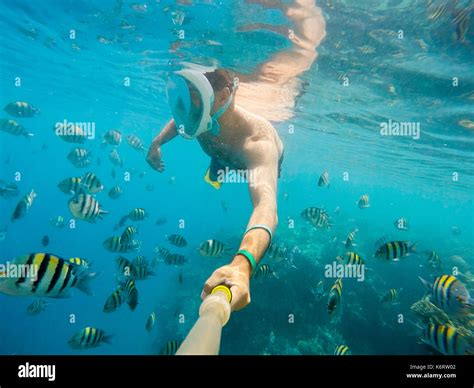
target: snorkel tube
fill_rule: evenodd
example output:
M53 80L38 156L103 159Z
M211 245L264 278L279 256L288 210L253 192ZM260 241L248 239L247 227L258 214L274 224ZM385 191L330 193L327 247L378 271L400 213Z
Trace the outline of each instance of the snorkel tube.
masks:
M200 316L177 351L175 355L218 355L219 353L222 328L228 322L231 312L230 303L232 299L232 294L229 288L223 285L219 285L212 290L210 295L201 303L199 311Z

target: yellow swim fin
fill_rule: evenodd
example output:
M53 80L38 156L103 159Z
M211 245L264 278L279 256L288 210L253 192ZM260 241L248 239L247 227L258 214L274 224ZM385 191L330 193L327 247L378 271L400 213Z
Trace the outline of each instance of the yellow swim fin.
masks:
M204 178L205 181L213 187L218 190L221 188L221 183L217 181L213 181L210 177L210 169L208 169Z

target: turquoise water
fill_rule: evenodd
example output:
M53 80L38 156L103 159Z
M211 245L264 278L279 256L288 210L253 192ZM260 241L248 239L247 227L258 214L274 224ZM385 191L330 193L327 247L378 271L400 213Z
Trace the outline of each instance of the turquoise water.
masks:
M113 344L79 352L83 354L157 354L168 340L182 340L196 319L202 285L214 269L228 262L225 258L203 258L195 251L201 242L213 237L236 249L252 208L245 184L227 184L218 192L202 181L210 160L194 142L177 139L163 148L166 171L160 175L146 164L145 155L131 148L124 139L118 149L124 161L124 168L114 168L107 158L112 146L101 147L102 135L111 129L139 136L148 145L170 116L164 89L167 72L181 61L227 68L249 74L263 59L290 46L286 38L267 31L239 32L238 27L253 22L288 23L281 13L239 1L201 2L190 7L172 2L52 1L37 2L2 0L0 50L1 104L25 100L42 110L38 117L14 119L35 135L31 139L0 133L1 177L4 181L13 182L17 172L22 176L17 183L21 196L0 199L2 214L0 229L6 228L6 237L0 244L2 262L26 253L47 251L62 257L85 257L101 275L93 281L93 297L74 291L68 299L48 299L46 310L37 316L28 316L25 309L34 299L0 295L2 308L0 354L77 354L66 341L85 326L94 326L114 335ZM354 354L429 354L432 350L417 343L416 327L397 323L398 313L410 318L410 306L424 295L425 289L416 276L428 278L452 271L451 255L459 255L467 262L465 272L473 271L473 130L458 124L462 120L473 120L473 28L467 29L464 42L459 41L449 12L433 21L428 17L441 2L430 5L407 1L329 1L320 3L326 22L326 37L318 49L318 60L300 77L304 86L290 120L274 124L285 146L285 158L278 190L279 224L274 242L302 251L292 256L292 262L265 259L278 276L251 282L252 304L234 315L223 333L221 354L332 354L335 346L346 343ZM155 277L137 283L140 305L132 312L125 306L110 314L101 312L106 299L116 286L115 256L102 247L102 241L115 234L114 225L134 207L144 207L151 215L139 224L142 254L151 260L156 245L184 253L189 261L181 268L158 264ZM364 282L346 279L338 316L330 318L327 312L327 295L318 302L311 291L321 279L328 291L335 279L324 279L324 266L345 250L341 242L357 226L357 249L370 269ZM72 219L67 206L68 197L56 188L65 177L78 176L93 170L106 187L96 197L108 214L94 224L77 221L75 229L52 227L48 220L59 215ZM92 152L92 165L85 169L74 168L66 157L74 146L54 136L53 125L66 119L72 122L94 122L97 136L83 145ZM419 253L395 263L386 263L372 257L376 240L383 236L416 242ZM381 121L420 122L421 138L380 136ZM328 231L316 230L300 217L301 210L310 206L323 207L330 213L334 226ZM9 218L20 198L34 188L38 195L27 215L13 224ZM390 288L402 288L399 306L381 306L378 297ZM183 249L171 247L164 236L175 233L184 235L189 245ZM435 271L428 266L424 250L437 251L444 265ZM392 224L399 216L408 218L410 231L397 231ZM107 196L108 189L119 183L125 194L115 201ZM321 172L329 171L331 183L329 189L316 186ZM150 311L156 311L157 321L151 334L144 330ZM369 194L371 207L361 210L355 204L361 195ZM181 29L186 32L185 44L172 51ZM185 15L182 25L173 23L172 16ZM40 244L44 234L51 239L47 249ZM132 173L129 183L123 180L124 172ZM156 219L165 218L167 223L157 226ZM21 87L15 86L15 77L21 77ZM180 220L185 220L185 229L179 229ZM340 81L345 73L349 86ZM0 118L13 118L3 111ZM453 225L462 233L453 235ZM131 86L123 85L127 76Z

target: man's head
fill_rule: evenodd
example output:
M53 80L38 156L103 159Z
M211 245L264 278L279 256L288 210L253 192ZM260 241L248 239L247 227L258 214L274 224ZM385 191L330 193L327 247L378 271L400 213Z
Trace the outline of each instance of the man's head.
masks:
M214 92L214 102L212 110L213 115L220 107L224 106L230 97L236 90L238 86L237 80L234 73L232 71L223 69L216 69L215 71L203 73L208 80L212 87ZM231 108L235 102L232 99Z
M184 69L175 72L171 75L167 83L167 94L170 105L179 133L184 137L190 139L194 138L205 132L211 131L214 135L218 135L220 130L219 118L226 112L229 107L233 108L233 97L237 86L232 72L225 70L217 70L205 73L191 69Z

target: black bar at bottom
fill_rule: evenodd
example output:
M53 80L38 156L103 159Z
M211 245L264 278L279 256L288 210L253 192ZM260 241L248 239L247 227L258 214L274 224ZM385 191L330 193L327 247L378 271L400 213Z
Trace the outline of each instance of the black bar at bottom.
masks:
M474 357L370 356L346 356L340 357L312 356L265 356L255 357L235 356L201 357L117 356L0 356L0 388L6 388L29 385L56 386L63 387L81 385L97 386L99 384L111 385L117 383L122 387L126 382L135 386L158 386L168 385L170 381L177 386L204 382L207 386L241 382L245 388L251 382L253 386L260 380L266 387L272 381L284 382L293 379L295 387L309 382L311 386L321 387L345 383L351 384L368 384L382 386L429 386L474 387Z

